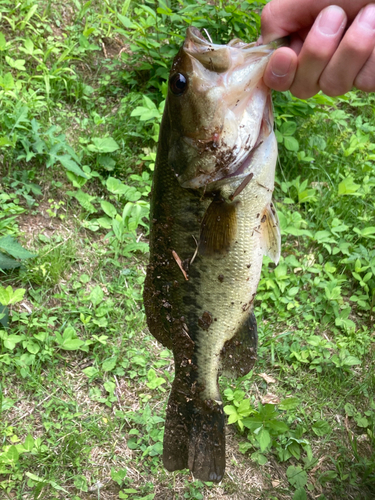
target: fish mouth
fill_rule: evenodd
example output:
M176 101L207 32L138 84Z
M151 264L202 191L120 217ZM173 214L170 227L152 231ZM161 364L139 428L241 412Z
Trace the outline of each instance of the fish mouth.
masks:
M214 83L206 93L207 104L212 106L213 111L208 123L198 127L190 134L186 134L182 139L188 150L191 161L189 168L177 175L178 181L182 188L195 189L204 188L210 190L212 184L228 179L240 178L249 174L248 170L254 152L273 130L273 122L272 105L269 88L263 83L263 72L274 49L289 43L286 39L280 39L265 45L257 45L257 42L246 43L236 38L226 45L219 45L207 40L197 28L189 27L183 49L190 58L196 72L199 76L198 81L202 87L211 79Z
M192 26L187 29L184 45L184 51L201 62L208 70L214 66L217 72L221 67L223 71L227 71L232 60L228 56L231 48L258 53L263 57L267 51L271 54L275 50L280 47L290 45L289 37L285 37L277 39L267 44L259 44L256 42L247 43L237 38L233 39L226 45L216 44L204 37L200 30ZM208 32L205 30L208 36Z

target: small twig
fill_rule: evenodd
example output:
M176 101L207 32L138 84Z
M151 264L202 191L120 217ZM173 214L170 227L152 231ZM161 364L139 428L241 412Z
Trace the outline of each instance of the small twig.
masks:
M21 305L27 310L29 314L32 314L32 310L26 303L22 302Z
M211 44L213 43L213 42L209 33L205 27L204 29L203 29L206 34L207 37Z
M196 248L193 256L191 260L190 261L190 266L193 263L198 252L198 248L199 246L197 241L195 237L194 236L193 234L192 236L196 244Z
M183 274L185 279L188 281L188 277L186 272L183 268L181 259L180 258L177 253L173 250L172 249L172 254L175 260Z
M117 378L115 374L114 377L118 391L120 395L121 396L122 396L122 392Z
M108 57L106 49L104 44L102 41L102 47L105 58L107 59Z
M122 397L122 394L119 383L116 376L114 374L114 377L116 385L116 390L114 391L115 393L118 405L119 406L122 411L123 409L120 401L120 397Z
M49 253L57 248L68 241L71 237L70 235L67 239L57 245L52 247L47 253L43 254L43 258L44 257L49 254Z
M46 401L49 399L61 389L61 388L56 389L53 393L49 395L39 403L31 410L14 421L17 422L30 415L40 406Z
M120 57L122 53L126 50L126 47L123 47L119 52L118 57Z

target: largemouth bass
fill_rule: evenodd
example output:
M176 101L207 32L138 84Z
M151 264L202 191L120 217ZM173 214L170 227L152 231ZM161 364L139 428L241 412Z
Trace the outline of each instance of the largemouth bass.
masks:
M272 200L277 153L270 92L263 82L262 77L270 54L282 42L259 46L234 39L227 45L219 45L205 39L197 28L189 27L183 45L174 60L170 74L168 95L161 126L151 199L150 261L145 282L144 299L149 329L153 336L165 346L173 350L175 365L175 377L168 402L165 427L163 461L167 471L189 468L195 477L205 481L221 481L225 467L225 420L218 382L221 371L243 376L251 370L256 360L257 330L253 304L260 277L263 255L268 255L277 264L280 254L280 235L278 219Z

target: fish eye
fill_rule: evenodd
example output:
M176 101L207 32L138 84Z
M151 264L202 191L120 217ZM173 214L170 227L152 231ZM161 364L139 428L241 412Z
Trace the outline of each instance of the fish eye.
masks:
M177 73L170 78L169 83L171 91L176 95L181 95L186 90L188 85L188 81L186 77L182 74L181 73Z

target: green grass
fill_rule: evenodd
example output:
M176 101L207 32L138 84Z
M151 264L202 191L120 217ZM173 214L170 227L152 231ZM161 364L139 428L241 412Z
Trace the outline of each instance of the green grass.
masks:
M142 302L142 290L147 262L149 195L169 66L189 24L207 28L215 40L225 42L237 36L250 41L259 34L259 12L265 1L224 4L187 1L183 3L77 2L0 0L2 14L0 45L0 316L0 406L0 499L146 499L150 500L205 499L372 499L375 491L374 315L375 295L375 195L374 96L353 92L336 99L320 95L305 102L293 98L287 93L274 95L275 117L280 154L275 195L282 229L282 258L277 269L265 260L256 303L260 342L258 363L252 373L237 380L221 379L227 417L227 473L219 486L195 481L186 471L169 474L163 469L161 458L165 406L173 374L172 356L147 331Z

